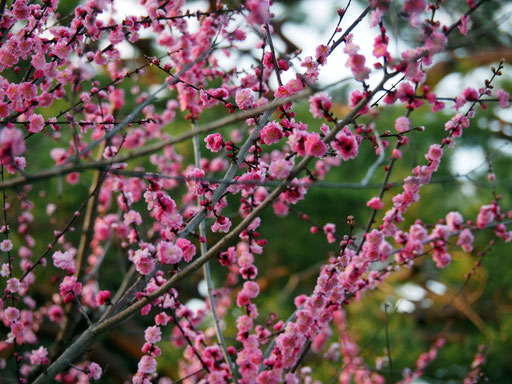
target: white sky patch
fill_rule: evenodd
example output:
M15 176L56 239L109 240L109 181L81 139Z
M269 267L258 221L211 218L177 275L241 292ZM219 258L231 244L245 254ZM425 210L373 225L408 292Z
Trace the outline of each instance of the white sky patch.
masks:
M427 292L424 288L416 284L410 282L395 288L395 291L401 296L406 299L410 301L421 301L425 296Z
M297 6L308 17L299 24L288 22L283 25L283 33L302 50L301 60L308 56L315 56L315 49L320 44L326 44L334 30L338 21L337 15L333 15L337 8L346 5L335 0L319 0L315 1L302 1ZM374 38L380 33L378 28L371 28L367 16L352 32L354 36L354 42L360 46L360 51L367 59L366 66L372 69L368 83L371 87L379 82L382 76L381 70L373 70L373 64L378 61L372 56ZM348 55L344 53L342 44L327 60L327 65L320 69L319 85L326 85L347 77L353 77L350 69L346 67ZM488 70L482 70L464 77L459 74L449 75L440 84L437 90L441 95L453 96L453 89L462 89L466 86L480 87L483 83L483 79L488 77ZM98 17L106 23L111 17L118 23L129 15L142 16L147 15L147 10L135 0L114 0L114 7L116 11L113 15L109 9ZM256 63L250 57L240 57L236 53L231 57L227 57L217 51L216 56L222 69L230 70L235 64L240 70ZM365 8L353 1L341 24L342 32L335 35L334 40L338 39L341 35L353 22ZM239 16L235 16L231 27L239 26L248 33L248 40L240 44L240 48L253 48L260 39L254 36L246 22ZM407 48L406 44L398 39L390 38L389 49L395 56ZM204 0L186 2L186 8L193 12L197 10L204 11L208 10L208 3ZM117 46L123 58L133 58L137 52L128 43ZM276 21L285 17L286 8L277 2L270 9L276 16ZM437 16L445 23L451 24L453 16L438 12ZM155 34L149 29L139 31L141 38L151 38ZM282 76L285 83L296 75L291 69ZM190 29L193 33L199 27L199 23L195 22L195 18L191 18ZM284 48L284 44L275 38L274 44L278 53ZM253 49L254 55L259 60L261 56L261 49ZM297 65L299 60L293 60L295 70L302 72L303 68ZM271 80L271 87L276 87L274 76ZM394 25L388 25L388 29L391 34ZM353 85L359 88L358 84L354 81ZM451 103L446 103L449 109Z
M207 284L205 280L201 280L199 283L197 288L200 295L204 297L206 297L208 294Z
M501 152L504 155L508 156L512 156L512 146L511 142L504 139L500 139L494 138L489 141L490 146L494 149Z
M402 298L396 301L396 311L399 313L410 313L414 312L416 307L414 303L408 300Z
M456 149L451 159L450 169L453 173L462 175L472 171L474 171L474 173L481 172L486 170L485 161L485 154L482 148L478 147L467 147Z
M429 280L426 282L426 286L429 290L438 295L441 296L445 294L447 290L447 288L443 283L433 280Z
M200 310L202 310L206 309L206 305L205 301L198 299L194 298L192 299L191 299L185 303L186 307L188 308L195 313L196 313Z

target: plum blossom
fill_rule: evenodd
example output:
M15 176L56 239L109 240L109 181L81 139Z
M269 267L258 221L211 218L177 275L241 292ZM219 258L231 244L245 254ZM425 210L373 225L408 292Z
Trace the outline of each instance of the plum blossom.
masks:
M110 291L106 290L101 290L96 297L96 299L97 305L101 306L110 301L111 294Z
M502 89L498 89L497 93L496 94L499 101L499 104L501 108L508 108L510 105L510 97L509 93L508 93Z
M141 359L138 364L138 372L139 372L147 374L151 374L155 372L156 370L157 365L156 361L153 357L146 355L144 355Z
M465 252L471 252L473 249L473 245L474 237L470 230L469 229L465 229L460 232L457 243L457 245L461 247Z
M154 344L160 341L161 339L161 331L160 327L156 326L151 326L146 329L144 334L145 340L149 343Z
M467 35L468 29L468 27L469 15L466 14L461 17L461 22L458 28L461 34L463 35Z
M44 127L44 120L42 115L38 114L34 114L29 117L29 122L28 131L31 133L36 133L42 131Z
M321 137L318 133L314 132L308 135L306 139L304 144L305 152L309 155L316 157L320 157L324 156L328 148L326 144L322 141Z
M239 108L243 110L251 108L253 101L254 103L254 98L252 93L250 89L244 88L246 89L241 89L236 92L235 100Z
M52 255L53 263L57 268L67 270L69 274L75 273L75 262L72 253L68 251L63 252L59 251L57 251Z
M0 250L3 252L7 252L11 251L13 246L11 241L8 239L4 239L0 244Z
M331 147L336 150L342 159L346 161L352 159L356 158L358 154L358 144L356 139L354 135L345 127L344 129L338 132L335 137L337 139L331 142Z
M147 275L151 273L155 267L155 261L148 248L140 249L136 251L133 257L133 261L135 265L137 271L142 275Z
M25 142L22 131L16 128L3 128L0 132L0 156L10 156L11 154L14 156L18 156L24 153L26 148L25 146Z
M209 135L203 140L207 143L206 147L213 152L218 152L223 149L224 143L222 137L219 133L215 133L210 135Z
M493 222L495 218L494 207L495 206L489 205L485 205L480 208L480 211L477 217L477 224L478 228L482 229Z
M36 365L44 365L48 364L49 359L48 361L47 355L48 357L48 352L46 348L42 346L37 349L32 351L29 358L31 364Z
M7 307L4 311L4 318L10 322L14 322L18 320L19 318L20 313L18 309L14 307Z
M11 293L15 293L19 291L21 285L19 279L15 278L11 278L7 280L6 285L6 290Z
M273 121L266 124L263 128L260 133L261 139L264 144L270 145L279 142L283 137L283 132L281 126L277 122Z
M450 231L454 232L458 230L463 223L464 221L462 215L458 212L449 212L446 217L446 223Z
M181 248L176 245L166 241L163 241L158 244L157 248L157 252L158 258L161 263L165 265L172 264L176 264L180 262L183 257L183 252Z
M383 208L385 206L379 197L374 197L368 201L366 205L371 208L375 210L379 210Z
M222 232L227 233L229 230L231 226L231 222L228 218L224 216L221 216L217 218L217 219L211 227L213 233L214 232Z
M95 380L99 380L101 378L102 372L102 368L97 363L93 362L91 362L88 366L88 373L89 377Z
M402 133L408 130L409 130L410 125L409 124L409 120L407 117L403 116L402 116L398 118L397 117L395 124L395 129L400 133Z

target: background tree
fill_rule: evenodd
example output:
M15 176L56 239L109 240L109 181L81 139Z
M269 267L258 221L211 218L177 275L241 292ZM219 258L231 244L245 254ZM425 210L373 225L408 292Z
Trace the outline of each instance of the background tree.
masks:
M170 382L358 382L461 382L507 382L511 368L507 361L512 323L509 250L510 160L509 72L504 60L510 57L509 4L497 1L435 1L305 2L227 1L223 2L143 1L136 3L96 1L83 2L1 1L0 96L3 223L3 293L0 315L3 322L1 351L3 375L8 382Z

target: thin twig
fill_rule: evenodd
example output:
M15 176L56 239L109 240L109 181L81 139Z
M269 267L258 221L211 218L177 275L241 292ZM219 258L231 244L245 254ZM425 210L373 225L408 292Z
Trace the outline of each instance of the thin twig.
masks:
M207 286L208 296L214 322L214 326L218 342L229 371L235 384L239 384L236 376L235 367L229 355L222 330L216 307L215 298L213 293L214 289L211 275L209 262L206 262L203 266L203 273ZM207 253L206 234L206 225L204 219L199 226L199 235L204 239L200 243L200 247L201 257ZM199 169L201 161L201 156L199 138L196 134L193 141L195 164ZM199 206L204 197L198 196L197 202ZM193 130L197 130L197 125L193 121Z
M388 360L389 374L390 383L393 383L393 373L392 362L390 345L389 338L389 334L388 327L389 329L388 308L388 303L384 303L385 317L385 327L386 347L386 351Z

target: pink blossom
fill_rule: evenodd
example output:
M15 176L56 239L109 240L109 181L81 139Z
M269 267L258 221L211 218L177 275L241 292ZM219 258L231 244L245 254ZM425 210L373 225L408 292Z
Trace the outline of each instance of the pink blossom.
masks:
M161 325L166 326L169 321L169 316L163 312L162 312L156 315L155 316L155 322L157 325Z
M7 252L11 251L13 246L11 241L8 239L4 239L0 244L0 250L3 252Z
M352 107L357 107L360 102L364 102L365 98L366 99L367 95L358 90L356 90L351 93L349 100L349 106ZM360 112L361 114L365 114L369 112L369 107L367 103L361 108Z
M145 340L149 343L154 344L160 341L161 339L161 335L162 333L160 327L156 326L151 326L146 329L144 335Z
M463 223L464 221L462 215L458 212L449 212L446 217L446 223L450 231L454 232L458 230Z
M374 197L368 201L366 205L371 208L375 210L379 210L383 208L385 206L379 197Z
M283 133L282 129L279 124L274 121L266 124L263 128L260 133L261 139L264 144L270 145L279 142L283 137Z
M305 67L306 69L306 77L310 82L315 83L318 79L319 74L318 69L318 62L311 57L312 56L307 56L303 62L301 63L301 67Z
M59 288L60 288L60 292L62 296L66 296L66 294L71 293L75 294L77 295L81 293L82 287L82 283L78 282L76 276L65 276Z
M252 329L253 325L253 320L251 317L246 315L241 315L237 320L237 327L238 331L242 333L246 333L250 331Z
M350 159L356 158L358 154L358 144L356 138L348 129L344 129L336 134L336 140L331 142L331 147L336 150L342 159L346 161Z
M319 93L309 98L309 109L314 118L323 118L325 113L325 112L329 111L332 106L332 102L330 97L325 93Z
M64 314L63 308L57 305L53 305L49 307L48 315L49 319L53 322L60 323L58 322L62 321Z
M138 372L144 373L147 374L151 374L155 372L156 370L157 365L156 361L153 357L146 355L144 355L140 360L138 364Z
M66 251L66 252L57 251L52 255L53 263L57 268L63 269L68 271L68 273L75 273L75 262L73 256L70 252Z
M243 290L242 290L238 292L236 303L238 307L243 307L248 305L249 303L250 305L250 299L246 292Z
M124 90L120 88L116 88L111 92L109 94L109 98L108 96L109 101L113 107L113 109L117 111L121 109L124 105L125 101L125 95Z
M293 163L291 160L287 160L283 158L273 158L269 168L270 173L275 177L280 180L284 179L288 176L290 172L293 167Z
M446 46L448 41L446 36L444 33L440 32L433 32L430 36L426 41L425 44L425 48L432 54L438 53L444 50Z
M427 231L423 225L419 224L413 224L410 228L409 232L412 240L421 242L425 242L428 238L428 234Z
M268 51L264 54L263 58L263 62L262 63L265 68L271 70L269 69L273 69L273 59L272 52Z
M471 252L473 249L473 245L474 237L470 230L469 229L465 229L460 232L457 243L457 245L461 247L465 252Z
M449 265L451 261L451 255L444 250L436 248L433 252L433 259L436 263L437 268L443 268Z
M466 34L467 36L468 28L469 15L466 14L461 17L461 22L458 28L461 34L465 36Z
M441 160L443 153L443 148L438 144L434 144L430 146L428 154L425 156L427 160L431 161L435 161L437 162Z
M316 53L316 58L318 62L322 65L325 65L327 57L330 51L330 49L328 46L324 45L320 44L322 45L317 46L315 51Z
M176 264L180 262L183 256L183 250L178 246L166 241L163 241L158 244L157 249L157 254L160 262L165 265L170 264Z
M246 281L243 286L243 290L248 297L250 298L254 298L258 296L260 291L260 287L259 287L258 283L257 283L253 281Z
M181 249L183 253L183 257L186 262L190 262L195 254L196 254L196 248L188 239L180 238L176 240L176 245Z
M364 55L358 54L352 54L347 61L347 66L351 69L354 76L358 81L363 81L369 78L370 69L365 66L366 58Z
M218 258L219 262L222 266L230 266L236 263L236 252L234 248L235 247L229 247L227 251L225 252L221 252Z
M36 133L42 131L44 127L44 120L42 115L38 114L34 114L29 117L29 121L30 123L28 127L28 131L31 133Z
M326 234L328 243L331 244L335 242L336 241L335 232L336 229L335 224L331 223L326 223L323 228L323 232Z
M404 6L404 12L409 13L417 14L423 12L425 8L425 0L406 0Z
M187 187L189 188L190 192L198 196L202 195L204 191L204 186L202 180L205 176L205 172L201 169L195 167L194 169L186 173L187 181Z
M213 233L214 232L222 232L227 233L229 230L231 226L231 222L228 218L224 216L220 216L214 223L211 227Z
M254 98L252 93L250 89L244 88L246 89L241 89L236 92L235 100L239 108L243 110L251 108Z
M499 104L501 108L508 108L510 104L509 97L510 97L509 93L508 93L502 89L498 89L497 93L496 94L499 101Z
M209 135L203 140L208 144L205 146L213 152L219 152L224 146L224 142L221 135L219 133L216 133Z
M475 101L479 99L479 95L477 91L474 88L468 87L466 88L465 88L462 94L467 101Z
M4 318L10 322L14 322L18 320L19 319L19 315L20 313L18 309L14 307L7 307L4 311Z
M316 157L320 157L324 156L328 148L326 144L322 141L321 136L317 133L310 133L307 137L304 144L306 153L309 155Z
M18 56L9 51L9 49L7 45L5 45L3 49L0 49L0 62L3 66L5 68L9 68L13 66L17 63L19 59Z
M449 226L438 224L437 223L432 231L430 238L437 239L439 239L445 241L447 240L450 234L450 231L448 227Z
M30 15L30 11L28 5L27 7L26 1L22 0L23 1L16 1L13 6L13 14L16 19L20 20L24 19L28 19Z
M19 279L15 278L11 278L7 280L6 285L6 289L8 292L15 293L19 291L20 287L20 283Z
M285 86L286 90L287 91L289 95L295 94L301 91L304 87L302 80L300 78L296 78L288 81Z
M52 158L56 163L56 165L60 165L64 163L70 156L68 152L65 149L61 148L54 148L50 151L50 155Z
M398 132L402 133L408 130L409 130L410 125L408 117L402 116L398 118L397 118L395 122L395 128Z
M101 290L96 297L96 301L97 305L101 306L110 301L111 294L110 291L106 290Z
M133 262L135 263L136 269L140 274L145 275L149 274L154 270L155 264L153 256L150 253L148 248L142 250L140 249L136 251L133 258Z
M14 156L18 156L25 152L25 142L22 131L16 128L8 128L4 127L0 133L0 154L2 156L11 154Z
M131 210L124 214L124 219L123 223L127 226L132 225L130 224L141 225L142 223L142 218L139 212L133 211L135 210Z
M290 94L288 90L285 86L279 86L277 90L274 93L274 97L277 98L284 98L290 96Z
M46 348L42 346L36 350L32 350L31 354L29 358L31 364L36 365L40 365L40 364L44 365L48 364L48 360L47 355L48 357L48 352Z
M89 377L95 380L99 380L101 378L102 372L102 368L97 363L93 362L91 362L88 366L88 373Z
M25 327L23 323L21 322L13 322L10 327L13 334L15 338L22 338L24 335L25 331Z
M246 0L246 8L250 11L249 16L246 20L251 24L264 24L268 20L269 14L269 0Z
M478 228L482 229L493 222L495 218L494 207L491 205L485 205L480 208L480 211L477 217L477 224Z

